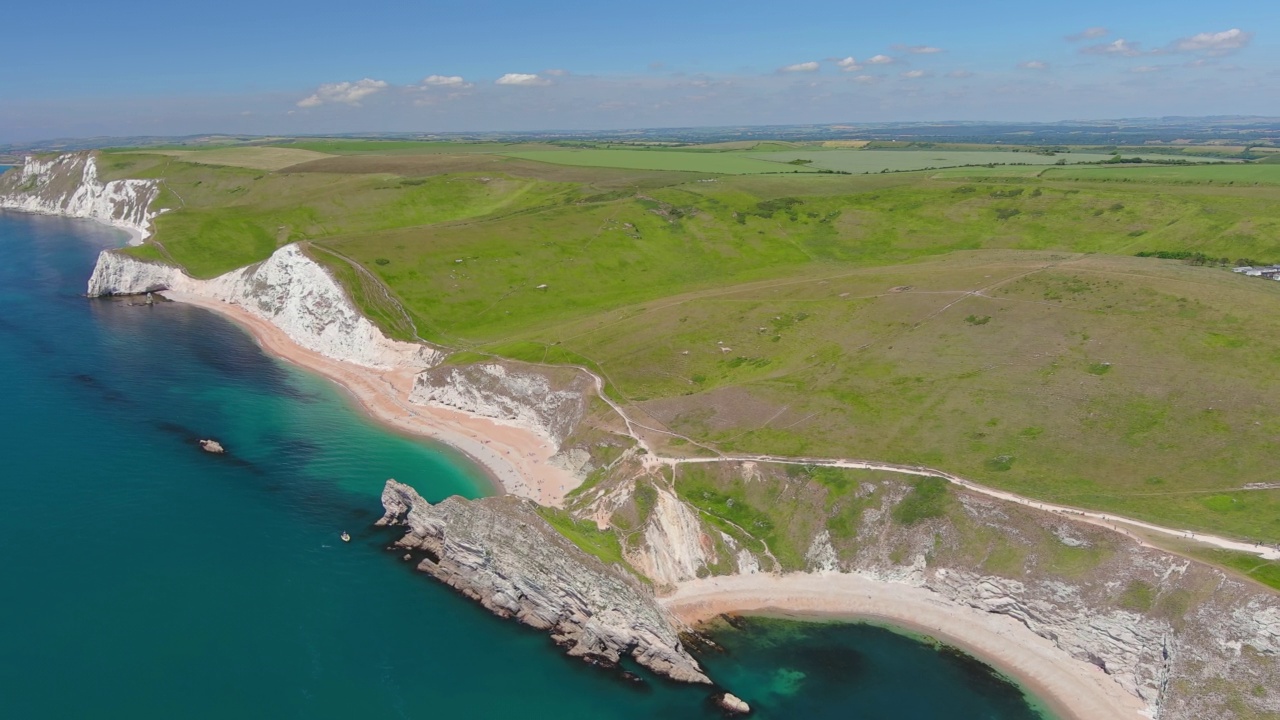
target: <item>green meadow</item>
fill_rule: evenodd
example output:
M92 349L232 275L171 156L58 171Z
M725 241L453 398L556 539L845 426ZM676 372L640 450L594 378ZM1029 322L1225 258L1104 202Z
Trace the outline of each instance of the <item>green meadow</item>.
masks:
M609 394L654 427L665 428L723 452L858 457L934 466L1034 497L1270 542L1280 540L1280 491L1245 491L1245 483L1270 482L1280 429L1269 401L1280 388L1280 284L1231 274L1215 261L1280 261L1280 206L1273 186L1253 183L1279 165L1071 168L976 168L878 175L714 173L715 162L779 165L737 153L625 150L351 156L315 160L275 171L193 163L162 155L113 154L102 159L107 175L166 178L156 241L130 252L173 260L204 277L261 259L284 242L305 241L374 319L396 337L420 336L478 357L489 355L588 366L605 377ZM586 157L614 164L625 158L668 158L639 170L573 167L540 160ZM1133 256L1143 251L1198 252L1216 260L1208 266ZM691 446L654 437L665 452L687 452Z
M620 168L625 169L682 171L731 175L790 172L813 172L805 166L791 166L784 163L773 163L740 153L722 152L718 153L689 151L649 149L573 149L569 150L543 150L503 153L509 156L542 162L576 166Z
M1254 184L1280 185L1280 163L1253 163L1245 165L1233 163L1208 165L1152 167L1130 167L1118 166L1079 168L1053 168L1046 170L1044 178L1055 180L1078 180L1091 183L1104 182L1129 182L1170 185L1191 184L1246 185Z
M866 149L844 150L837 149L808 152L788 152L782 151L754 154L750 157L781 163L803 162L811 168L860 174L886 172L897 172L971 166L1008 166L1012 165L1051 166L1063 163L1070 165L1105 162L1115 155L1083 152L1057 153L1050 154L1027 151L883 150ZM1169 159L1168 155L1146 155L1125 153L1123 158L1143 158L1156 161ZM1222 162L1211 158L1199 158L1204 162Z

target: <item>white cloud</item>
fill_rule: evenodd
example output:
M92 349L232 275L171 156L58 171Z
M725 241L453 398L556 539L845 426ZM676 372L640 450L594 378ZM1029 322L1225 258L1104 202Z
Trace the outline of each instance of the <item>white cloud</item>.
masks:
M1032 60L1030 61L1026 61L1018 64L1017 68L1039 71L1049 69L1049 64L1043 61L1037 60Z
M921 45L910 46L904 45L895 45L893 49L913 54L935 54L945 52L942 48L933 46Z
M1078 42L1084 40L1096 39L1107 36L1110 32L1106 27L1094 26L1077 33L1065 37L1068 42Z
M298 107L309 108L329 103L342 103L358 107L360 100L388 87L388 83L384 81L365 78L354 83L350 82L344 82L325 84L320 85L315 93L296 103Z
M425 87L440 87L456 89L463 89L472 87L474 85L465 81L463 77L457 76L429 75L421 81L421 85Z
M959 69L950 72L945 75L949 78L958 79L964 79L972 77L973 73L967 70Z
M554 77L562 77L567 76L570 74L568 70L562 69L549 69L544 71L546 75Z
M810 61L789 65L779 68L779 72L787 73L806 72L816 72L819 68L819 63L815 61Z
M1171 43L1167 50L1175 52L1202 53L1215 56L1226 55L1246 47L1252 41L1253 33L1243 31L1237 28L1224 31L1213 33L1202 33L1192 36L1179 39Z
M901 77L909 79L919 79L927 76L927 73L923 70L915 69L917 70L912 70L901 73Z
M1147 74L1148 73L1160 72L1166 69L1166 66L1143 65L1134 67L1129 72Z
M868 64L879 65L884 65L896 62L894 58L882 54L878 54L868 59Z
M543 86L551 84L551 81L536 74L514 73L507 73L496 80L494 84L503 85L528 86Z
M852 79L859 84L873 84L879 81L878 77L864 74L856 76Z
M1096 55L1106 55L1126 57L1136 57L1145 53L1139 48L1141 43L1131 42L1123 38L1120 38L1110 43L1106 43L1084 47L1079 51L1083 54Z
M844 72L855 72L862 69L863 65L859 63L854 57L850 56L835 61L836 65Z

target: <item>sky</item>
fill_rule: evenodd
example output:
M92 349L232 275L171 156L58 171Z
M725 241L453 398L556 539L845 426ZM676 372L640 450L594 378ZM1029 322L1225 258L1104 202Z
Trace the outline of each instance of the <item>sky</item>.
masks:
M101 135L296 134L355 132L456 132L498 130L603 130L623 128L946 120L1043 121L1174 115L1280 115L1280 3L1273 0L1077 0L1070 2L908 0L904 2L708 0L626 2L359 2L250 0L135 0L130 4L51 0L7 4L0 33L0 143Z

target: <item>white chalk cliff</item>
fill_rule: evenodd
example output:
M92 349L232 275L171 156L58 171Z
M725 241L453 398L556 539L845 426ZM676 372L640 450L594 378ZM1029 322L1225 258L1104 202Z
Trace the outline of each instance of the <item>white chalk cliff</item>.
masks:
M556 373L560 378L552 377L550 372L508 367L509 363L491 362L464 366L438 368L417 375L410 399L416 403L453 409L531 431L553 442L557 448L584 417L591 383L585 374L574 371Z
M0 176L0 208L43 214L95 220L129 232L132 244L140 244L151 232L151 224L158 212L150 208L160 192L159 180L128 179L103 182L99 180L96 156L89 152L79 152L43 159L27 156L23 165Z
M131 295L161 290L213 299L235 305L277 326L300 346L331 358L371 368L430 367L442 360L442 353L425 345L398 341L386 337L373 323L363 316L331 274L294 243L280 248L265 261L207 280L194 279L174 266L142 260L110 250L101 253L87 287L88 296Z

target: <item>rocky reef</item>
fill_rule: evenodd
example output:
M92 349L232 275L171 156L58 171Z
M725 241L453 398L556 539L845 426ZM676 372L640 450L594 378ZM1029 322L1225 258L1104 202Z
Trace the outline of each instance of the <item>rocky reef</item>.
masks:
M673 620L654 600L651 592L638 580L581 550L548 524L530 501L507 496L470 501L454 496L432 506L408 486L389 479L381 496L385 514L379 524L403 525L408 532L396 543L419 560L416 567L474 599L496 614L545 631L571 655L606 664L616 664L626 655L658 674L683 682L710 683L697 662L682 646Z
M242 308L280 328L301 346L326 356L371 368L429 367L439 362L444 354L424 344L391 340L358 310L340 285L325 267L308 256L298 244L289 244L278 249L265 261L207 280L194 279L175 266L143 260L112 250L101 252L87 287L88 296L129 295L164 290L222 301Z
M157 180L128 179L103 182L99 180L96 155L91 152L77 152L44 159L28 156L21 167L0 176L0 208L44 214L96 220L130 232L134 244L140 243L151 233L151 222L158 213L150 208L161 190Z

